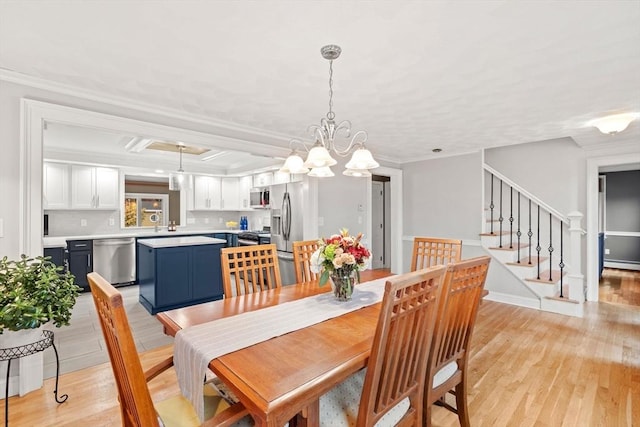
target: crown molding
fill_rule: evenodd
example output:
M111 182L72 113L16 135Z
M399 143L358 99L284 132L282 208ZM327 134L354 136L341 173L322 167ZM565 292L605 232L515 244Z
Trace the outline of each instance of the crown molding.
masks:
M82 88L20 73L2 68L0 68L0 81L4 81L75 97L120 107L158 115L193 123L210 126L218 130L242 134L254 142L280 145L280 147L288 147L289 142L293 137L279 133L219 120L215 120L209 117L151 104L128 98Z

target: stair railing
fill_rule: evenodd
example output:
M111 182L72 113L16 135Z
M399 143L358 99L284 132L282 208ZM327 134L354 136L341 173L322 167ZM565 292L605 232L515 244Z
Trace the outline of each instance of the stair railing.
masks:
M513 250L513 223L516 222L517 228L516 234L517 238L517 263L521 263L521 231L520 227L522 214L521 209L521 198L523 197L528 200L528 251L527 264L532 265L532 241L535 226L536 244L535 248L537 259L536 278L542 281L540 268L542 247L541 233L542 229L542 215L541 210L545 211L544 216L548 215L548 228L549 244L547 250L549 258L549 270L548 281L553 282L553 254L556 249L554 245L554 225L558 224L557 228L559 236L559 246L560 260L557 266L560 271L559 297L565 298L563 280L565 266L564 259L564 225L569 222L565 216L494 169L485 164L484 169L490 176L490 234L494 235L493 225L494 211L496 204L494 200L494 186L497 180L499 185L498 214L499 229L498 236L499 248L503 248L503 223L504 219L503 204L505 204L503 187L507 184L509 191L509 218L509 248ZM534 226L532 215L532 203L536 205L536 220ZM514 218L514 189L517 194L516 212Z

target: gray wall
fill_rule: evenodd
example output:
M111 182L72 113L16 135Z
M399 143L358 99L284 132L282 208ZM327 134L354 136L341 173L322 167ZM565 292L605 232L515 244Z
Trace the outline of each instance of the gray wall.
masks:
M606 230L605 249L609 249L609 253L604 256L605 261L624 263L640 264L640 170L626 171L605 173L606 179ZM633 233L639 233L635 236L617 236L614 232Z
M565 215L573 211L579 211L586 215L586 159L585 152L570 138L558 139L489 149L485 150L485 162L492 167L549 205Z
M413 244L412 236L424 236L463 239L462 257L465 259L488 254L479 242L483 221L482 190L482 158L480 153L469 154L417 162L408 164L403 168L404 184L404 236L403 246L404 260L403 271L409 271ZM491 292L511 295L518 300L530 300L532 305L537 305L537 297L507 269L497 261L492 260L485 288Z
M404 234L410 236L426 236L478 240L481 232L482 198L482 189L481 180L482 174L480 153L470 154L411 163L403 166L404 182Z
M328 178L308 178L318 182L318 215L320 223L318 228L320 237L328 237L339 232L341 228L347 228L350 234L355 235L360 232L365 233L368 216L367 203L367 182L371 178L356 178L342 175L344 165L349 159L338 158L338 164L332 167L335 176ZM364 242L369 246L369 236L365 236Z

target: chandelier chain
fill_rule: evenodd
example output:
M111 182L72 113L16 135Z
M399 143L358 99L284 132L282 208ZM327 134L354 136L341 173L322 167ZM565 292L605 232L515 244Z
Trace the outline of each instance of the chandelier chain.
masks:
M329 110L327 114L327 118L332 121L335 117L335 115L333 111L332 112L333 100L332 102L333 94L333 86L332 88L333 82L333 69L332 65L334 60L330 60L329 63L330 63L329 70Z

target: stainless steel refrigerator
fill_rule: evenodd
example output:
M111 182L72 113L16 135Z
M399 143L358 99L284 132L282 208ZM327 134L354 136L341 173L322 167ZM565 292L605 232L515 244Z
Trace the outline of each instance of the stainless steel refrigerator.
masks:
M272 185L270 191L271 221L271 242L277 246L281 277L283 285L292 284L296 282L293 264L292 242L296 241L303 240L303 182Z

